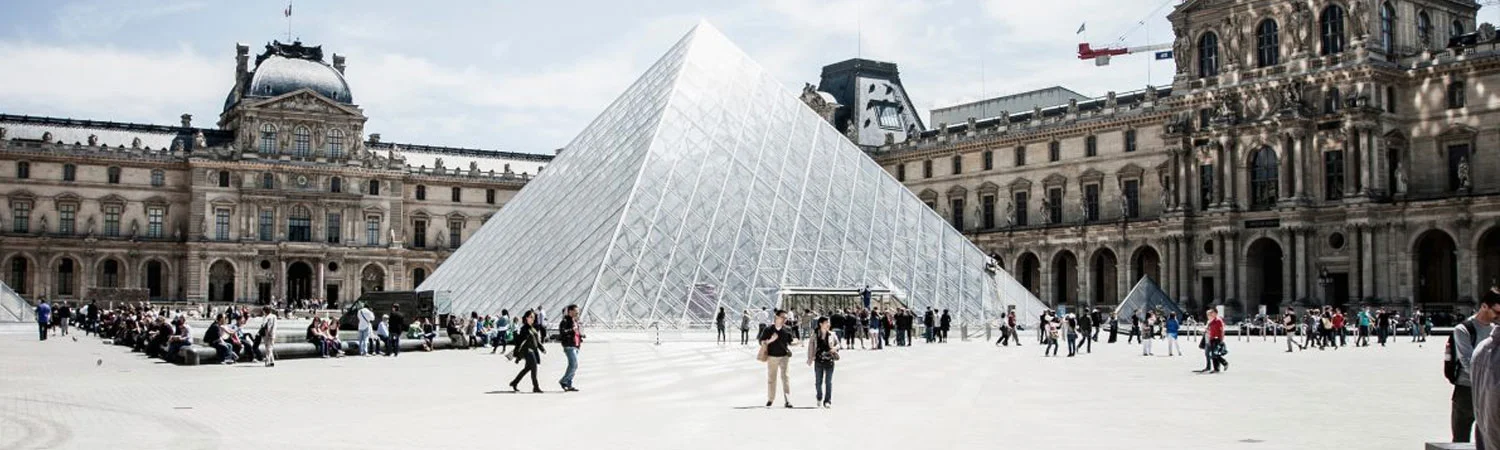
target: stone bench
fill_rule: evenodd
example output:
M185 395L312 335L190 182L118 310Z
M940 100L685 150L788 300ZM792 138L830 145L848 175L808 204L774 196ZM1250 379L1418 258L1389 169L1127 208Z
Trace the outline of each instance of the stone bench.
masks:
M315 345L309 342L281 342L274 344L275 357L279 360L286 359L315 358L320 356ZM201 345L193 345L179 350L180 364L190 366L198 365L205 361L213 361L216 356L216 350L212 347ZM407 339L403 338L400 345L402 352L419 351L423 344L423 339ZM448 337L438 337L433 340L433 349L441 349L454 348L453 344ZM342 348L346 355L358 354L358 346L356 341L344 340L342 344Z
M1472 443L1454 443L1430 442L1424 445L1425 450L1473 450L1477 447Z

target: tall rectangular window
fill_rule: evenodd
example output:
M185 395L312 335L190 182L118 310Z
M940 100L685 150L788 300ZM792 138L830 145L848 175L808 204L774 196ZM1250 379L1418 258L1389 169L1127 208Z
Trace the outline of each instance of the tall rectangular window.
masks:
M374 246L380 245L380 216L368 216L366 220L366 237L367 245Z
M1214 176L1214 166L1211 164L1204 164L1199 166L1199 191L1200 195L1199 204L1201 209L1207 209L1208 205L1213 204L1213 196L1215 179Z
M259 239L262 241L269 241L273 240L274 214L272 210L267 209L260 212L259 230Z
M1325 184L1324 191L1326 200L1340 200L1345 196L1343 191L1345 178L1344 167L1344 158L1343 151L1328 151L1324 153L1324 166Z
M895 167L895 176L898 181L905 181L906 175L905 177L906 167L905 163L898 163Z
M1135 152L1137 148L1137 134L1134 129L1124 131L1124 151L1128 153L1131 152Z
M294 242L310 242L311 238L311 221L309 216L302 216L294 213L288 219L288 240Z
M1026 165L1026 148L1023 146L1017 146L1014 151L1014 165L1018 167Z
M965 202L963 198L955 198L950 200L951 217L952 225L956 230L962 231L965 229L964 225L965 213L964 215Z
M1097 140L1096 136L1087 136L1085 139L1085 153L1086 157L1093 157L1097 155Z
M1089 222L1094 222L1099 220L1099 211L1100 187L1097 183L1084 186L1085 220Z
M486 189L486 204L492 205L496 203L496 194L495 190L491 188L492 189Z
M380 184L379 180L370 180L368 183L368 191L369 195L380 195Z
M451 187L451 201L456 203L461 201L462 191L460 187Z
M122 169L118 167L109 167L107 170L107 182L110 184L119 184L121 179L121 173Z
M29 233L29 224L31 204L26 201L16 202L13 206L13 232L18 233Z
M326 242L336 244L341 243L341 231L342 229L341 214L336 212L330 212L326 214L326 228L325 232Z
M75 233L76 223L76 213L78 205L70 203L65 203L58 206L59 212L59 227L58 232L63 235L71 235Z
M923 163L923 174L924 178L931 178L933 175L933 164L931 160L925 160Z
M424 220L415 220L413 226L412 244L414 248L426 248L426 234L427 222Z
M1387 86L1385 90L1386 109L1388 113L1396 113L1396 89L1392 86Z
M1028 193L1024 191L1013 193L1014 203L1014 226L1026 226L1028 222Z
M952 174L957 175L963 172L962 158L959 154L952 157L951 167L952 165Z
M228 171L220 171L217 176L218 180L218 186L224 188L230 187L230 175Z
M995 228L995 209L996 197L993 195L981 195L982 219L982 227L985 229L991 229Z
M17 163L16 168L16 178L21 179L29 179L30 175L30 166L29 162L23 161Z
M1124 213L1127 218L1138 218L1140 215L1139 192L1139 180L1126 180L1123 184L1124 195L1126 203Z
M1048 158L1049 162L1056 162L1060 160L1060 142L1056 141L1053 141L1048 143Z
M1048 219L1050 224L1059 224L1063 222L1063 192L1061 188L1050 188L1047 192L1049 208L1048 211Z
M993 150L985 150L982 154L982 164L983 170L992 170L994 166L993 161Z
M163 237L164 207L147 207L148 223L147 237L153 239L159 239Z
M215 240L220 241L229 241L230 219L230 211L227 209L216 209L215 214Z
M448 244L450 249L458 249L462 240L462 233L464 225L464 221L459 219L454 219L449 221L449 235Z
M123 209L123 205L106 205L104 208L105 215L104 226L104 235L110 237L117 237L120 233L120 217Z
M164 186L164 171L158 169L152 171L150 180L152 187L160 187Z
M76 181L76 165L72 164L65 164L63 167L63 181L67 181L69 182Z

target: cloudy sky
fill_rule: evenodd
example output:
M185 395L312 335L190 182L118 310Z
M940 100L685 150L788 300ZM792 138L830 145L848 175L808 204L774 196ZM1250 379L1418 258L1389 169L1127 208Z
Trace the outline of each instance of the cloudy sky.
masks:
M561 147L700 18L712 22L793 90L816 79L823 65L857 56L898 63L908 91L922 110L1059 84L1092 96L1171 83L1171 61L1152 62L1149 56L1120 58L1104 69L1073 58L1081 37L1097 44L1115 42L1123 34L1131 46L1171 41L1165 16L1179 0L751 0L571 1L453 0L440 2L296 0L291 19L291 36L348 57L347 75L355 100L370 118L365 130L393 141L542 153ZM288 26L281 1L137 0L11 0L0 20L0 113L173 124L180 113L192 113L200 127L214 123L233 80L235 42L246 43L256 52L271 39L286 39ZM1086 32L1074 34L1086 20Z

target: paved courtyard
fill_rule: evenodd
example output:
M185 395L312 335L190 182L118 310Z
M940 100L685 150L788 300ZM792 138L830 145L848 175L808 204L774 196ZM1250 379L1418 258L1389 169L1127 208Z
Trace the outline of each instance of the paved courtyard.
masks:
M1437 337L1423 347L1401 341L1391 347L1283 354L1284 344L1230 342L1232 370L1215 376L1191 373L1203 364L1191 340L1189 357L1141 357L1138 345L1099 345L1091 356L1043 359L1040 345L1000 349L979 341L846 353L836 372L835 410L813 410L812 370L795 359L792 383L795 410L763 409L765 368L754 361L752 348L703 342L650 343L617 339L585 345L577 384L583 392L561 394L555 385L565 362L554 346L542 365L544 394L511 394L506 384L519 367L484 351L446 351L405 354L399 358L287 359L271 370L258 365L178 367L149 360L91 338L34 341L34 336L14 330L0 335L0 448L462 448L593 449L757 448L922 449L974 448L1269 449L1420 449L1423 442L1446 438L1449 388L1440 373L1442 344Z

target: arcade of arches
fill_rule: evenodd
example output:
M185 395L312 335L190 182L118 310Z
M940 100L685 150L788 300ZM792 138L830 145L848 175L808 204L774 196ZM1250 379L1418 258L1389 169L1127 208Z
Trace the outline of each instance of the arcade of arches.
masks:
M1290 227L1252 232L1216 233L1206 238L1142 239L1126 249L1106 245L1093 247L1057 246L1041 249L1015 250L1009 258L1002 249L992 249L1008 272L1045 303L1054 306L1113 308L1141 277L1150 277L1185 308L1198 309L1210 305L1224 305L1234 318L1258 313L1263 306L1269 314L1290 307L1320 306L1420 308L1432 312L1468 313L1475 298L1494 283L1500 283L1500 221L1491 221L1464 229L1410 227L1403 232L1397 227L1352 226L1335 228ZM1123 262L1118 255L1129 254Z

